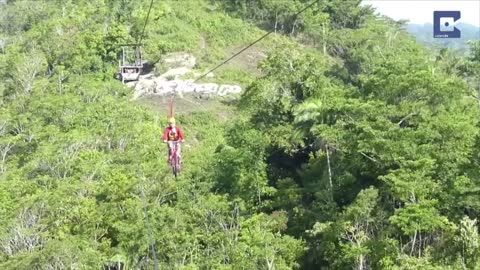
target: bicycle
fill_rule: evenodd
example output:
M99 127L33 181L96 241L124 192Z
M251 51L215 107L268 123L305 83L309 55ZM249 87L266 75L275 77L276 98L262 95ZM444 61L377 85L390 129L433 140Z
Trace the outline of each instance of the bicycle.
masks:
M176 178L181 169L181 157L178 156L177 151L177 145L180 144L180 141L172 141L168 143L171 144L170 151L169 159L169 163L172 168L172 173Z

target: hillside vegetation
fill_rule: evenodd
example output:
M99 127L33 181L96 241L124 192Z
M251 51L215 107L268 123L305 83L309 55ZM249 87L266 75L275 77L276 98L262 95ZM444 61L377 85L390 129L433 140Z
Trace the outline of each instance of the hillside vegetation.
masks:
M416 37L419 42L427 46L435 48L450 48L462 54L468 54L469 50L468 41L471 40L480 40L480 27L469 24L463 23L459 23L456 27L461 30L461 38L433 38L433 24L410 24L406 25L406 29Z
M120 45L140 39L151 0L7 1L0 2L0 248L0 269L153 269L158 261L159 269L479 269L480 165L479 117L480 113L480 43L476 40L469 42L470 54L463 57L445 49L435 53L416 42L401 23L375 16L371 8L360 6L360 1L322 0L296 18L291 16L310 2L305 0L286 1L266 0L247 1L227 0L154 1L143 40L146 57L158 73L164 68L161 57L171 52L185 51L197 57L197 71L209 68L269 30L277 30L253 49L268 55L254 68L237 59L214 73L223 82L240 82L248 86L237 100L180 101L175 115L188 140L183 147L184 169L178 179L172 176L166 161L166 147L160 139L165 124L168 100L131 100L132 91L114 78Z

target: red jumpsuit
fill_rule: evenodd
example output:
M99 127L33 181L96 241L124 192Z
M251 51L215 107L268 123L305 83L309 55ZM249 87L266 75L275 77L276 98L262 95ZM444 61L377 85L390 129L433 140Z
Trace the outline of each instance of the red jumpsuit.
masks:
M173 142L178 141L184 141L183 134L180 128L176 126L172 127L171 126L167 126L164 131L162 139L168 142L169 151L168 152L168 159L170 156L170 151L172 147ZM181 149L180 144L177 144L177 153L180 158L181 156Z

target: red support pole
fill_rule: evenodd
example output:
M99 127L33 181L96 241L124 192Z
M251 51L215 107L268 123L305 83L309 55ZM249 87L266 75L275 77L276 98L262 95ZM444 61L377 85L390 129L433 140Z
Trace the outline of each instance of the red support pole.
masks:
M173 117L173 97L172 95L170 102L169 115L168 114L169 119L171 117Z

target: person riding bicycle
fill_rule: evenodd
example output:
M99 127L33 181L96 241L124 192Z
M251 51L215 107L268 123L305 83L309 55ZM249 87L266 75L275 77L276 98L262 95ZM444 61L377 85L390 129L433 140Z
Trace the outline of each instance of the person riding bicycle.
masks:
M168 152L167 163L169 159L171 154L171 150L173 146L174 143L181 142L184 142L183 134L181 130L178 126L176 126L175 120L172 116L168 121L168 125L165 129L163 135L163 141L168 144ZM177 154L180 160L181 160L181 151L180 144L178 143L177 146Z

